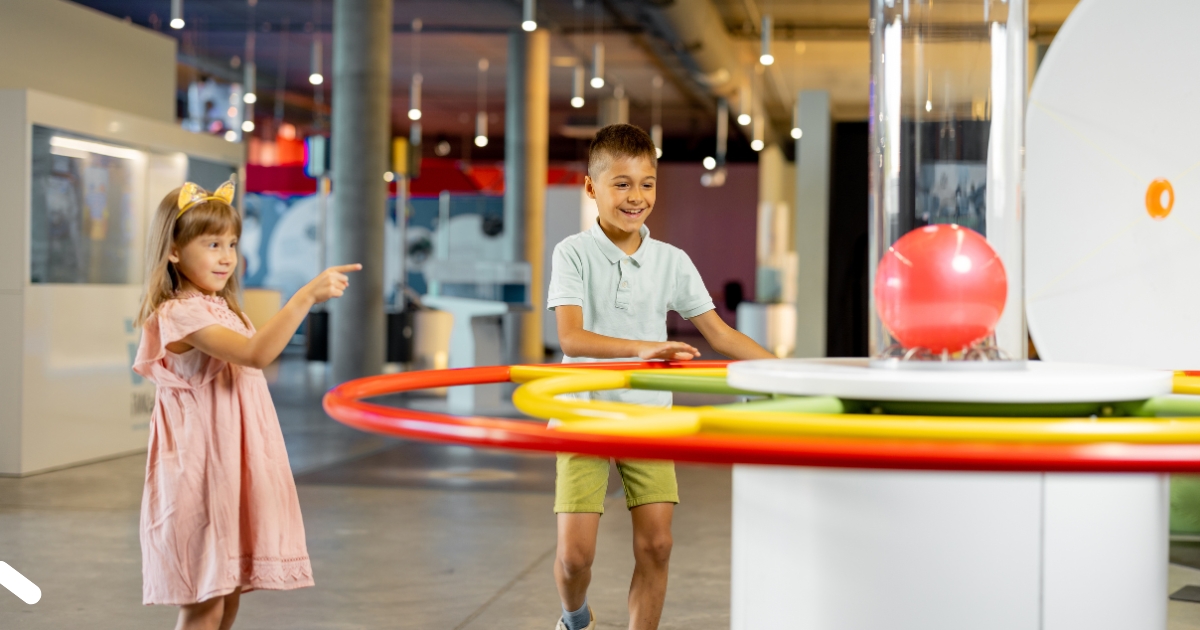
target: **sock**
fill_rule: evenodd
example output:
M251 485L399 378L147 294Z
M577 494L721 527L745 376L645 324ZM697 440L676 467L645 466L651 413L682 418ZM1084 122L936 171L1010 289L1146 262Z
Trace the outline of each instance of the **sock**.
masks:
M563 608L563 620L568 630L582 630L587 627L590 622L590 616L586 599L584 603L580 609L572 612Z

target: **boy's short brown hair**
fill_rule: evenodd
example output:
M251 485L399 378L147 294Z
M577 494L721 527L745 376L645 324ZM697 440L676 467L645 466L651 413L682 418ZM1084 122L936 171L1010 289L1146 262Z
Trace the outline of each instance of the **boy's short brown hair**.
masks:
M588 161L588 175L594 179L617 159L640 158L647 158L656 169L657 165L656 147L648 134L639 127L629 124L613 124L600 129L589 146Z

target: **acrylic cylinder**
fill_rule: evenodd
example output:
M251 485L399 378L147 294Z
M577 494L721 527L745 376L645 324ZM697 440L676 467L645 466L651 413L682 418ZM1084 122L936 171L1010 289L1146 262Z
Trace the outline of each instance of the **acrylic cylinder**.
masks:
M871 0L870 235L869 253L870 307L869 334L872 365L890 367L1021 368L1028 353L1023 298L1023 188L1024 118L1028 38L1026 0ZM1007 285L996 283L996 266L977 255L974 265L953 248L962 246L965 238L983 252L991 250L1002 266ZM991 273L991 302L980 296L980 281L970 277L986 267Z

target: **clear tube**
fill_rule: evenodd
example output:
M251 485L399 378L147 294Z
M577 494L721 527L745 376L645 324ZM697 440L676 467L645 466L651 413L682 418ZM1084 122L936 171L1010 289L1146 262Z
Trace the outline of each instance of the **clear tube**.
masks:
M870 294L870 347L874 365L894 367L1022 367L1028 352L1023 299L1023 170L1027 35L1026 0L873 0L869 24L871 45Z

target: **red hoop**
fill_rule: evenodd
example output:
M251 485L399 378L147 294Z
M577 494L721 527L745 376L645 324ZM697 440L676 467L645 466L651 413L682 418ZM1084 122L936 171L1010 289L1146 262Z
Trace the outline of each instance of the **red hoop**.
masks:
M385 406L361 401L365 398L429 388L509 382L509 366L497 366L391 374L360 379L337 386L324 396L324 408L330 416L353 428L386 435L483 447L550 452L570 452L610 457L660 459L706 463L783 465L856 468L985 471L1102 472L1200 472L1200 444L1024 444L956 441L916 441L875 439L775 438L703 435L667 438L645 438L562 432L546 428L544 422L480 417L464 417ZM726 362L595 363L554 365L560 367L599 369L678 369L726 366Z

